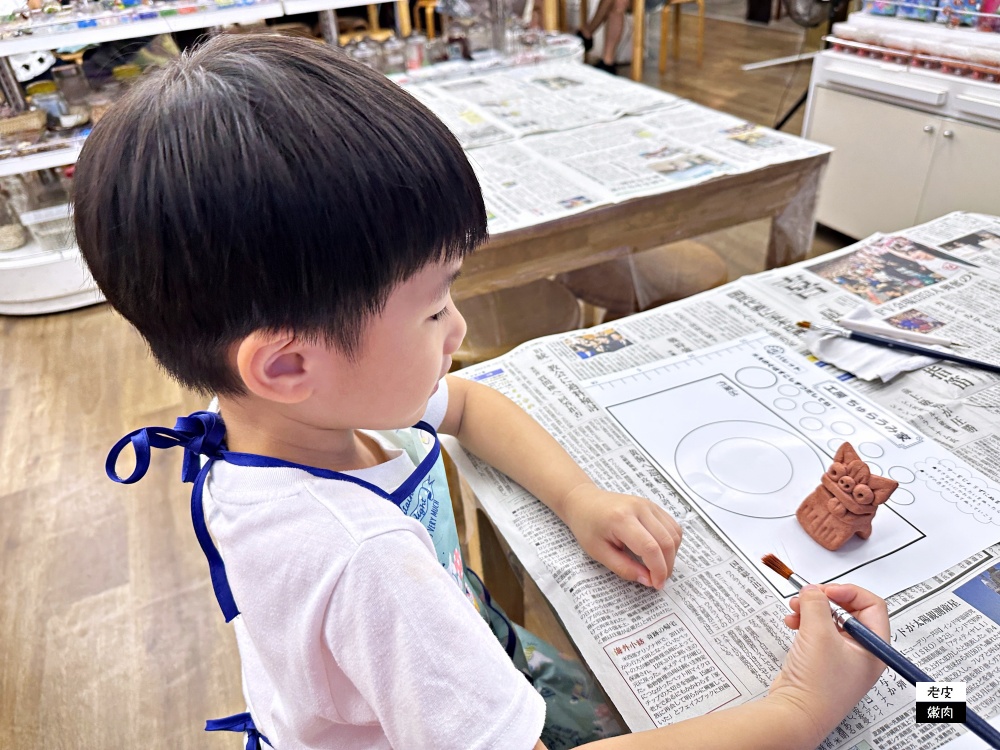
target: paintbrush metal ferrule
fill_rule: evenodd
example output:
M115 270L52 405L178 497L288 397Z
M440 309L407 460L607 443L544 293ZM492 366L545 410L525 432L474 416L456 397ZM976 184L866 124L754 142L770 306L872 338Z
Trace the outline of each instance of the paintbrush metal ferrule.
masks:
M852 615L831 600L830 605L831 611L838 625L842 627L848 619L854 619ZM806 580L796 573L792 572L787 579L798 592L809 583Z
M803 578L797 574L793 572L787 579L797 590L801 590L805 586L809 583Z
M844 337L850 337L850 331L840 326L831 324L818 324L805 321L800 321L796 324L802 328Z

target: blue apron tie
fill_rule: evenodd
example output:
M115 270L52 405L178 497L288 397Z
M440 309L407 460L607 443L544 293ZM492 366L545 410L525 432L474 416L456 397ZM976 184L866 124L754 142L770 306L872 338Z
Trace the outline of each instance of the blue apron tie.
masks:
M135 483L145 475L150 465L152 448L167 449L180 446L184 451L181 477L183 482L193 483L191 502L192 521L196 536L208 562L210 575L217 600L227 623L240 614L227 579L223 561L212 541L205 522L202 497L205 480L215 460L223 459L225 453L225 425L219 414L200 411L177 419L174 428L154 427L143 428L129 433L115 444L108 455L105 468L110 479L123 484ZM116 465L121 453L130 445L134 449L136 463L133 472L124 479L117 474ZM201 456L208 457L203 467L199 465Z
M177 418L174 429L159 427L144 428L129 433L115 444L109 453L105 467L109 478L119 483L131 484L140 480L148 470L151 458L151 448L166 449L179 446L184 448L184 459L182 469L182 482L194 482L199 471L199 454L212 459L221 458L224 450L225 426L220 416L214 412L198 411L189 416ZM133 447L136 459L135 470L126 478L121 478L116 471L116 463L121 454L130 443Z
M273 747L267 737L259 732L255 726L250 714L246 712L226 717L206 721L205 731L221 731L244 732L248 735L245 750L261 750L261 740L269 746Z

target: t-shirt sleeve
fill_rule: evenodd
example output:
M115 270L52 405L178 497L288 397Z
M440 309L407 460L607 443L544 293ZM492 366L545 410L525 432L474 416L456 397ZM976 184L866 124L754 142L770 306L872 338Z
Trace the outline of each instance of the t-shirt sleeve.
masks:
M326 640L336 662L379 719L383 731L393 747L444 750L531 750L540 737L546 708L543 699L516 668L479 614L417 536L409 531L392 531L363 541L336 583L325 626Z
M440 378L438 389L429 399L423 420L429 424L437 431L446 414L448 403L448 392L447 377Z

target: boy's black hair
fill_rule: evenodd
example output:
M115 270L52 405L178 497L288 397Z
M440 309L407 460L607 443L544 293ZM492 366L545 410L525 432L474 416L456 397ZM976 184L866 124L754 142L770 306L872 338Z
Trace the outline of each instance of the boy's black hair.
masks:
M461 258L486 240L486 215L478 180L456 139L435 116L395 84L323 44L287 37L222 35L146 79L113 106L86 141L75 174L75 220L78 243L93 276L110 303L139 330L162 366L183 384L205 392L239 394L243 385L226 360L229 346L255 330L287 330L324 340L351 355L357 354L367 320L380 311L393 288L429 262Z

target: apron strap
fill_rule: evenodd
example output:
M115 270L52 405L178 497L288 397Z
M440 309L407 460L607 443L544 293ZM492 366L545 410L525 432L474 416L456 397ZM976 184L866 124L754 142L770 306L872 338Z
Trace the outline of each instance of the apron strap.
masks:
M205 521L203 505L204 485L213 462L222 459L225 453L225 425L219 414L201 410L188 416L178 418L173 429L162 427L148 427L131 432L114 445L108 455L105 468L109 478L118 483L131 484L140 480L149 469L152 448L167 449L180 446L184 451L181 477L183 482L193 483L191 502L192 521L196 536L208 562L214 592L227 623L239 614L226 574L224 563L213 543ZM131 445L135 455L135 468L128 477L122 478L117 474L116 465L119 457ZM202 455L208 459L202 467L200 464Z
M273 748L267 737L258 731L249 712L245 712L224 718L208 720L206 722L205 731L221 731L244 732L247 736L246 750L261 750L261 741Z

